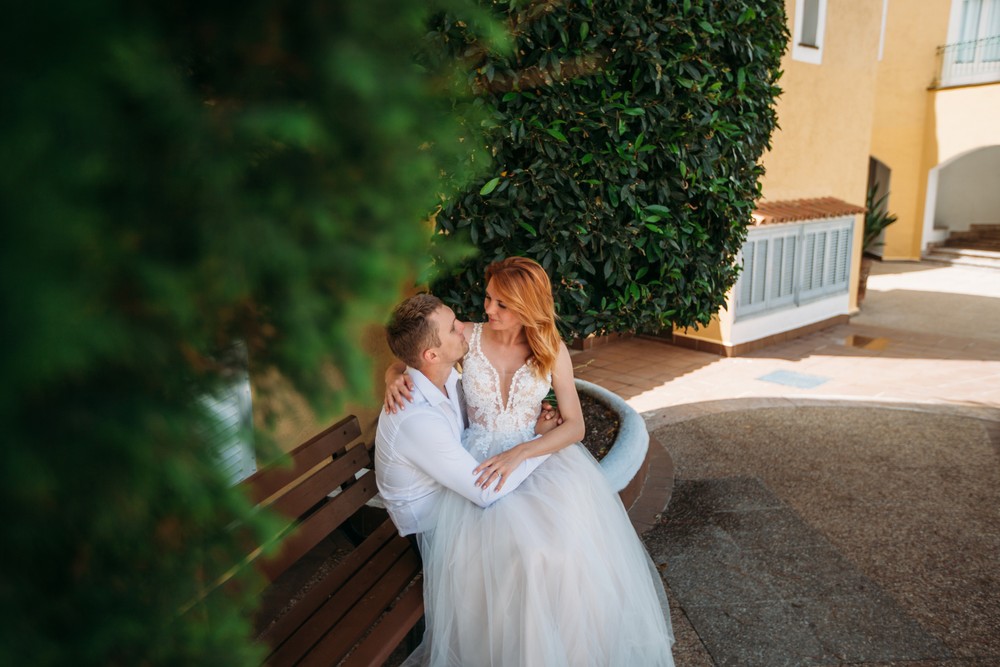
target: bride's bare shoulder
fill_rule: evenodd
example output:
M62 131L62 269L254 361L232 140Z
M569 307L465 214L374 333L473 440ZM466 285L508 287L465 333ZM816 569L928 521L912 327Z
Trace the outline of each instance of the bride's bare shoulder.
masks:
M470 322L461 322L463 328L462 331L463 335L467 341L471 341L471 337L473 333L474 326L480 323Z

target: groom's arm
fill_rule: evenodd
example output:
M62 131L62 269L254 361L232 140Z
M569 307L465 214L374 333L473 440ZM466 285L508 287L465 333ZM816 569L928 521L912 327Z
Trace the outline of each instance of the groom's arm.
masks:
M481 507L487 507L517 488L548 456L540 456L526 460L513 471L501 490L497 491L493 483L482 489L476 483L478 476L473 473L479 462L460 444L443 415L412 415L400 425L396 440L396 449L414 465L443 486L461 495Z

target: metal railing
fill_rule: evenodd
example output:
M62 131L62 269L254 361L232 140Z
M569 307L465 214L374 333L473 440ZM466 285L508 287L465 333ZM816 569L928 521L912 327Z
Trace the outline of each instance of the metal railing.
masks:
M1000 82L1000 35L977 40L954 43L939 47L937 51L939 76L932 82L932 87L938 88L979 83Z

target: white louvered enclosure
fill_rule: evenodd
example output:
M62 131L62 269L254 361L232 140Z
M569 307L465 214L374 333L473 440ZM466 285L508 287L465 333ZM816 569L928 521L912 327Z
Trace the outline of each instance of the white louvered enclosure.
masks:
M735 320L784 308L795 307L832 294L847 293L849 285L854 220L850 215L836 219L764 226L751 229L738 259L742 263L743 269L735 288L736 300Z
M855 215L776 224L766 224L751 228L738 260L744 267L730 297L735 304L731 329L724 342L729 345L739 345L803 327L849 313L850 307L849 290L854 244Z
M223 472L234 485L256 472L257 466L253 433L251 388L249 374L246 368L246 350L241 344L233 349L245 366L233 373L226 385L215 394L202 396L200 400L212 417L212 423L207 434L219 465Z

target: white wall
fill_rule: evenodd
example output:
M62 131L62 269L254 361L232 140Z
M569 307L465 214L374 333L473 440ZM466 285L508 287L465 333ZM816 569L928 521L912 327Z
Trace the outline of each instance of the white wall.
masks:
M938 179L934 227L946 227L951 231L961 231L969 229L970 224L1000 224L1000 146L993 146L973 151L940 169Z

